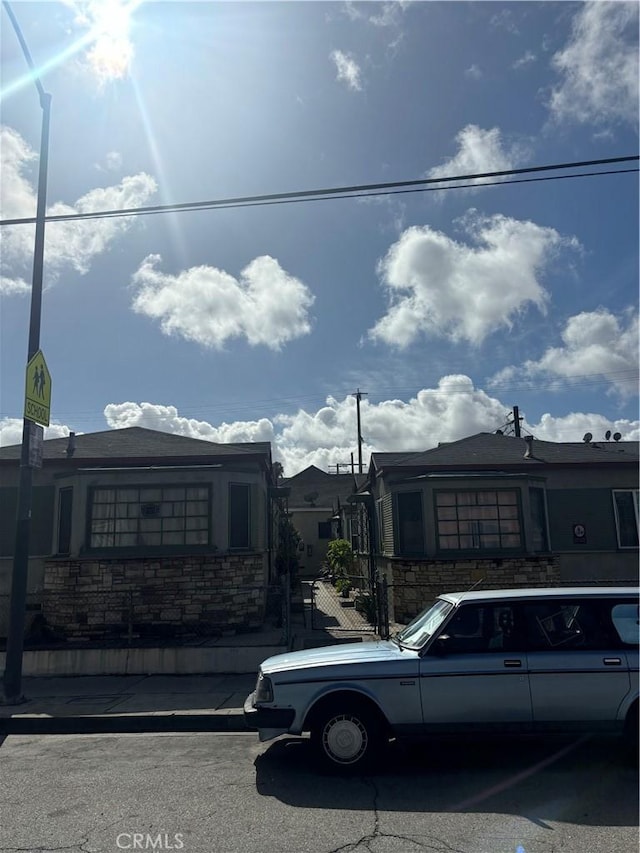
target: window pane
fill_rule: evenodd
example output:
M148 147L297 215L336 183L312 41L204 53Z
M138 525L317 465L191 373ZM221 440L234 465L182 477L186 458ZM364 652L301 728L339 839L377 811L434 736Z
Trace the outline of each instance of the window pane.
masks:
M139 498L141 502L159 502L162 497L161 488L146 488L144 489L140 489L140 498Z
M139 497L139 493L138 489L129 488L125 489L117 489L117 501L127 502L134 501L138 501Z
M189 487L186 491L186 495L187 499L194 500L206 500L208 497L208 487Z
M499 508L500 519L518 519L518 510L517 506L513 505L506 506L502 504Z
M113 545L113 537L107 534L96 533L91 536L91 548L112 547Z
M184 532L167 532L163 531L162 536L162 543L165 545L179 545L184 543Z
M441 549L458 549L461 547L471 547L460 544L462 543L457 536L441 536L439 539Z
M206 515L207 511L207 501L189 501L186 505L186 514L191 516L200 515Z
M489 491L487 492L477 492L477 503L482 505L483 504L487 504L496 505L496 493Z
M165 488L163 491L163 501L184 501L185 497L185 488Z
M111 489L96 489L94 493L94 503L114 502L115 498L115 490Z
M117 519L115 522L115 529L117 533L135 532L137 529L137 520L121 519Z
M168 518L163 520L162 526L163 531L173 531L184 530L185 523L184 519L180 518Z
M517 495L516 491L501 491L497 493L498 503L502 505L517 505Z
M456 506L456 493L438 493L437 498L437 506Z
M206 545L208 541L208 534L206 530L201 530L199 531L193 531L187 532L186 536L186 540L187 544L199 544Z
M206 530L208 527L208 519L205 517L196 517L192 518L186 518L186 530Z
M507 548L519 548L521 544L520 535L504 535L501 537L502 543L502 547Z
M440 534L458 534L457 525L455 521L440 521L438 524L438 530ZM460 526L461 532L468 532L463 529L461 524Z
M140 531L146 532L155 531L160 531L161 527L161 519L141 519L139 523L139 527Z
M141 534L139 538L140 544L147 546L159 546L161 543L161 534L158 530L158 532L145 532Z
M120 533L116 534L114 538L116 547L129 547L137 545L137 537L135 533Z
M246 484L229 484L229 535L231 548L239 548L248 547L250 542L249 531L249 486Z
M634 492L630 490L628 491L618 491L614 492L616 511L618 523L619 539L619 543L620 547L637 547L639 543L636 510L634 503Z
M438 507L437 513L438 519L446 520L453 519L457 519L457 510L455 506L451 506L449 507Z
M422 512L422 496L420 492L397 493L398 526L400 554L413 553L422 553L424 549Z

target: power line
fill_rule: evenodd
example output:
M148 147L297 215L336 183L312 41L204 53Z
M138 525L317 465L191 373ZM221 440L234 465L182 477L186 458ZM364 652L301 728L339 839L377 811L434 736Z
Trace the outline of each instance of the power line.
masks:
M514 175L582 168L618 163L636 162L640 159L638 155L559 164L552 164L516 169L404 181L347 186L282 193L227 198L202 201L69 214L60 214L46 217L46 222L76 221L204 210L262 206L321 200L333 200L351 198L362 198L421 192L428 192L566 179L638 172L638 168L609 170L532 178L490 181L483 179L507 177ZM32 224L36 221L33 217L0 220L0 226ZM478 184L455 184L448 186L433 186L458 181L475 181L481 179L485 182Z

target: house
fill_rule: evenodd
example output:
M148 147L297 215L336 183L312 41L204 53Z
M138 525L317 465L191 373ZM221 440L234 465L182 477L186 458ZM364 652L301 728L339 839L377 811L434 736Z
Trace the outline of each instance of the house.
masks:
M126 630L139 636L257 626L263 620L269 585L275 583L271 461L270 444L221 444L135 427L44 441L42 467L34 469L28 585L29 609L64 637L80 639ZM0 448L0 636L6 636L8 596L12 573L20 446Z
M365 479L353 474L329 474L312 465L292 477L283 479L281 484L290 490L288 500L289 516L300 537L299 554L300 576L304 578L318 577L322 572L327 553L329 541L334 538L344 538L351 539L351 531L342 517L341 508L348 506L347 498L356 490L358 483Z
M638 443L618 441L559 443L495 434L482 433L423 452L372 454L367 483L352 500L359 502L363 546L361 555L389 585L392 618L405 622L442 591L466 589L477 583L485 587L544 585L551 583L637 581L638 571Z

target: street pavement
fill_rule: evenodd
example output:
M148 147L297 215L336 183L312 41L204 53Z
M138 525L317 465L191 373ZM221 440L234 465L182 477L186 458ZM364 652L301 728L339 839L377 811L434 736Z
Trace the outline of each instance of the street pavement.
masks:
M47 734L164 731L204 731L213 732L246 731L242 710L245 699L255 686L256 674L192 676L100 676L23 678L23 692L27 700L20 705L0 705L0 736L14 734Z

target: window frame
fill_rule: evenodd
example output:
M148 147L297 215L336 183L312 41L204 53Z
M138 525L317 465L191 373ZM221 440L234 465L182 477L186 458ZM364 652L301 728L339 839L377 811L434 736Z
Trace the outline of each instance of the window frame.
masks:
M433 496L434 529L436 552L440 558L455 554L475 555L502 554L517 554L524 553L526 548L526 527L523 510L522 499L522 490L520 486L502 487L495 487L485 486L481 488L442 488L434 489ZM492 492L499 493L514 492L516 499L515 504L519 526L519 537L520 541L517 546L505 547L501 545L489 547L472 547L442 548L440 541L439 523L438 508L438 496L445 493L464 494L477 494L483 492ZM512 534L502 533L498 530L497 536L501 538L504 535L516 535ZM458 525L460 520L456 512L455 521ZM462 536L458 527L458 539ZM499 525L500 520L499 514L497 520ZM496 507L500 506L496 499ZM474 506L481 506L477 502ZM492 503L485 506L494 506Z
M212 483L182 482L110 484L100 483L87 488L86 529L85 534L86 552L91 553L124 554L155 554L192 552L197 553L209 551L212 546L213 527L212 514ZM145 505L169 503L185 503L185 516L175 516L186 520L182 531L167 529L167 533L183 533L183 543L162 543L163 525L160 525L160 544L93 544L93 535L100 535L92 530L93 522L102 520L94 517L94 507L101 504L115 507L120 503L137 504L139 508ZM202 543L187 543L187 532L195 532L199 528L187 529L186 518L206 518L207 541ZM187 490L191 488L206 489L206 497L198 498L190 498L192 502L207 502L206 514L187 515L186 506L189 501ZM184 489L185 495L182 501L164 499L163 490ZM95 502L96 493L101 491L112 491L116 493L113 501ZM161 495L160 500L141 500L141 491L160 490ZM139 522L146 519L141 512L136 517L127 517L126 521L137 521L136 531L126 531L138 537L142 534ZM133 501L118 501L117 492L138 492L138 499ZM105 518L114 522L114 532L108 531L102 535L115 537L118 533L115 529L115 522L125 520L114 513L113 519ZM160 516L160 520L170 518L174 516Z
M74 488L72 486L61 487L58 491L58 506L56 536L56 553L62 556L67 556L71 554L71 549L73 526L73 494ZM71 498L68 502L68 517L63 520L63 508L66 508L66 502L63 506L63 497L65 502L67 498ZM64 541L62 533L64 521L66 522L64 526L69 529L65 532L66 543L67 547L63 549L61 545Z
M243 482L229 482L227 491L228 501L228 543L230 551L246 551L252 548L252 525L251 502L251 483ZM246 520L246 544L234 544L232 541L232 508L231 491L235 488L240 488L246 490L246 503L247 507Z
M417 489L394 491L392 497L392 517L394 521L393 529L394 541L394 554L397 556L423 556L426 552L425 498L424 491ZM408 550L405 546L404 537L402 531L400 515L400 499L410 495L418 495L420 504L421 542L421 548Z
M612 497L616 530L617 544L618 548L622 550L638 550L640 541L640 512L639 508L640 490L632 488L618 488L612 490ZM621 536L620 521L617 502L616 495L621 493L624 494L630 494L634 511L636 526L636 538L639 543L624 546L621 542Z

